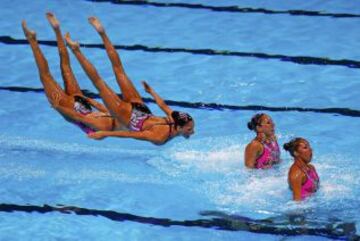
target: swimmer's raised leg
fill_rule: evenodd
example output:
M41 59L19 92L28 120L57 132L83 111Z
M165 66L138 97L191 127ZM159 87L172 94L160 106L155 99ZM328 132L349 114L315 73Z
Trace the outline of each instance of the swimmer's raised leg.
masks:
M22 28L27 39L31 47L38 69L41 81L43 85L45 93L51 105L55 107L59 105L69 106L73 105L67 99L67 97L65 93L52 76L49 69L47 61L38 45L35 32L28 29L24 20L22 22Z
M125 72L120 58L116 50L109 39L106 33L104 28L96 17L89 17L88 20L89 22L95 29L101 37L103 41L106 51L111 62L112 66L118 85L120 86L123 97L123 99L127 102L143 103L143 100L131 81L127 76Z
M65 40L68 45L86 73L93 83L98 90L101 97L105 105L110 112L112 116L116 117L121 123L127 126L129 122L132 108L130 103L125 102L120 99L117 95L102 79L95 68L86 58L82 53L79 46L78 42L75 42L71 40L69 33L65 34Z
M59 22L53 13L49 12L45 14L47 18L54 31L56 36L59 53L60 59L60 64L62 77L64 81L65 91L68 95L72 96L73 95L78 95L82 96L83 94L74 75L71 67L70 62L69 56L61 33L60 26Z

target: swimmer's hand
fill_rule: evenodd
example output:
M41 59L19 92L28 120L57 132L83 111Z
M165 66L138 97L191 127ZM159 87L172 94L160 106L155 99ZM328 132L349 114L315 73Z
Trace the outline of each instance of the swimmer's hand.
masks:
M96 131L98 132L89 133L88 136L89 138L97 140L101 140L105 138L106 137L107 137L103 131Z
M150 93L154 90L144 81L142 81L142 83L146 92L149 93Z

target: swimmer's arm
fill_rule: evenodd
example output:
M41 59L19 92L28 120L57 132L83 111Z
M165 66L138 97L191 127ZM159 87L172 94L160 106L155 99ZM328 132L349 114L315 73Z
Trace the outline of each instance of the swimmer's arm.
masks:
M291 171L289 179L289 183L293 192L293 200L296 201L301 201L301 189L303 176L301 172L294 170L296 171Z
M157 105L165 112L167 116L171 116L171 114L173 111L165 102L153 89L153 88L148 85L145 81L142 81L142 82L144 86L145 91L151 95L154 99Z
M95 124L94 121L76 112L72 109L66 107L55 105L52 106L58 111L65 117L71 119L71 120L80 122L85 124L89 126L94 128Z
M62 114L64 116L68 118L70 118L75 121L79 121L82 122L86 119L85 116L82 115L76 112L72 109L58 105L53 105L52 107Z
M245 166L249 168L255 168L256 162L256 160L262 152L262 145L257 141L252 141L252 142L248 144L245 150Z
M135 139L149 141L155 144L161 144L165 142L166 140L166 136L162 137L159 133L155 133L150 131L138 131L140 132L132 131L100 131L93 133L91 133L87 136L93 139L102 139L108 137L129 138L133 138Z

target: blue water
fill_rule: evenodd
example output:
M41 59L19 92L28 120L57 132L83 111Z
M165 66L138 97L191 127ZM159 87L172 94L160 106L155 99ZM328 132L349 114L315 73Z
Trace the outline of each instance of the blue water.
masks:
M0 182L0 240L247 240L316 240L349 239L351 236L342 237L326 233L309 235L306 230L349 223L360 229L359 207L360 186L358 153L360 123L359 117L333 113L282 111L266 111L275 121L280 145L297 135L309 139L314 151L313 162L321 177L321 188L315 196L300 204L293 203L286 178L292 160L286 152L282 153L283 162L277 169L265 171L250 171L244 168L243 159L244 146L254 137L245 124L257 110L243 110L173 107L191 113L196 121L196 134L188 140L177 138L163 146L127 139L89 140L79 129L63 120L49 105L43 92L0 90ZM20 24L23 18L37 33L38 39L54 41L55 37L45 17L47 11L53 11L60 21L63 33L69 31L73 39L83 44L100 44L100 38L87 22L87 16L95 15L99 17L113 43L119 45L142 45L150 47L196 49L289 56L302 56L326 59L359 61L360 17L342 18L280 14L216 12L210 10L142 5L121 5L108 2L38 0L30 4L24 0L5 0L0 3L1 15L0 34L19 40L24 39ZM274 58L267 58L193 54L189 52L162 52L119 50L127 73L144 97L149 97L142 88L140 80L147 80L164 99L183 102L241 106L256 105L265 107L332 108L359 110L358 94L360 87L358 79L359 69L340 65L301 64ZM25 44L11 44L0 42L0 87L42 88L30 48ZM227 0L214 2L200 0L195 3L213 6L238 6L245 8L276 10L303 10L327 13L348 13L360 15L359 1L243 1ZM97 48L82 48L84 52L111 87L118 90L105 50ZM281 226L282 233L249 231L238 226L244 219L261 222L267 218ZM58 52L54 46L41 45L54 77L61 83ZM75 59L71 55L73 68L82 88L97 93ZM288 222L289 216L295 214L305 218L306 222L300 226L305 230L298 235L286 235L286 231L299 227ZM58 210L61 205L77 207L65 213ZM156 105L149 103L152 112L163 115ZM112 211L114 216L109 216L102 211ZM161 1L156 2L177 3L181 1ZM192 5L193 1L181 0Z

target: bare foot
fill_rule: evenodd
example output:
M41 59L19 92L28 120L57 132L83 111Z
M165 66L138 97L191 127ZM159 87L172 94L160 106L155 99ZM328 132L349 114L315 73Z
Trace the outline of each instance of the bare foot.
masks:
M71 40L70 35L69 33L66 33L64 37L67 44L72 50L78 50L79 48L79 43Z
M54 29L59 29L59 22L56 18L54 14L50 12L49 12L45 14L47 15L46 16L49 22L53 28Z
M93 17L89 17L88 20L91 25L95 28L98 33L104 33L104 29L97 17L91 16Z
M26 25L26 21L24 19L22 22L22 27L25 35L28 41L35 40L36 42L36 34L35 32L28 29Z

